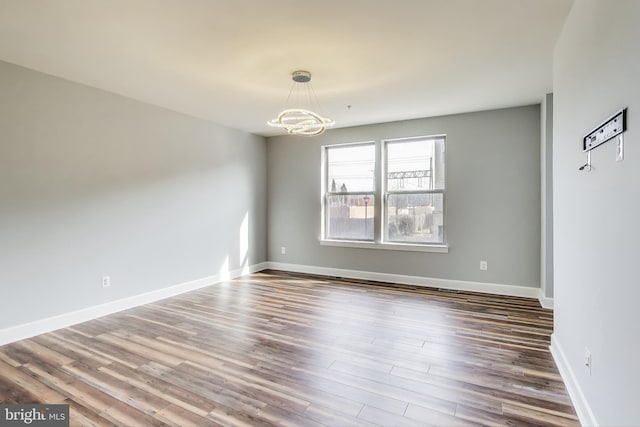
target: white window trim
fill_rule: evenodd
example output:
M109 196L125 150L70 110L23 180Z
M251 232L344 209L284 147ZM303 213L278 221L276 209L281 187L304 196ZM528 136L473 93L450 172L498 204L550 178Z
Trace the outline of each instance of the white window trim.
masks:
M376 178L380 180L381 186L380 190L382 201L381 199L380 237L376 240L385 245L399 245L403 247L422 247L427 246L436 248L447 247L446 206L447 197L446 194L447 173L446 158L446 134L429 135L384 139L380 140L380 150L381 154L380 165L381 176ZM387 167L388 163L387 148L388 143L423 140L425 139L444 139L444 160L445 166L444 170L445 176L444 180L445 184L443 188L435 190L409 191L389 191L387 188ZM417 194L442 194L444 202L443 213L443 223L444 225L443 242L433 243L410 243L398 242L389 240L384 227L388 214L387 207L387 197L391 194L402 194L400 193Z
M327 149L334 148L338 148L352 146L373 145L375 153L375 162L378 163L378 152L379 146L377 141L371 140L366 141L338 144L323 145L321 148L321 201L321 229L320 240L325 241L348 242L359 243L374 244L377 235L375 219L374 220L374 241L366 240L345 240L325 238L327 226L327 219L326 212L327 200L328 172ZM374 170L374 188L373 192L366 191L360 192L355 192L355 194L372 194L375 203L379 203L379 190L377 190L377 182L378 178Z
M449 245L445 244L407 244L391 242L378 242L343 240L320 239L320 245L325 246L356 248L368 249L402 251L419 252L445 253L449 253Z
M441 253L448 253L450 247L447 241L447 226L444 230L443 243L404 243L385 240L384 219L385 204L384 197L386 189L386 180L382 179L387 161L382 159L386 155L385 142L403 141L415 139L436 138L445 138L445 152L446 150L446 134L434 134L436 135L415 136L400 138L373 140L336 144L321 145L321 193L320 197L321 207L321 227L319 240L320 246L326 246L397 251ZM375 209L374 224L374 240L347 240L326 238L326 190L328 175L326 156L326 151L330 148L369 144L375 144L374 199L374 206L379 206L379 209ZM445 153L445 185L444 189L429 192L445 194L445 205L443 211L443 220L446 225L446 209L447 157Z

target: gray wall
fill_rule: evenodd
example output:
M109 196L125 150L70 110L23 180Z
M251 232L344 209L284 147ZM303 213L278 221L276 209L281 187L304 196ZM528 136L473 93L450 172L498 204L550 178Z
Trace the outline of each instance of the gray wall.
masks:
M217 274L226 263L230 269L266 261L266 145L262 138L5 63L0 61L0 283L3 303L0 312L0 328L6 327ZM111 288L103 289L100 282L103 275L111 275ZM248 234L240 231L246 214ZM246 255L240 252L248 247Z
M602 425L640 425L640 370L638 362L640 351L640 282L637 267L640 256L640 87L640 58L638 44L640 37L640 3L636 0L618 0L614 2L586 0L574 4L556 48L554 64L554 280L555 320L554 337L565 354L569 365L598 423ZM587 160L581 149L581 138L614 112L628 105L628 130L625 135L625 160L615 163L615 144L612 140L592 151L592 172L579 172L577 168ZM592 375L582 364L586 346L592 353Z
M313 138L286 136L267 138L268 166L268 227L269 231L268 256L270 261L322 267L340 268L375 272L536 287L540 286L540 105L331 130L321 136ZM447 133L446 162L447 171L446 232L450 250L448 254L329 247L319 245L320 223L320 189L321 145ZM488 260L489 271L479 271L479 260ZM287 246L287 255L280 254L280 246Z

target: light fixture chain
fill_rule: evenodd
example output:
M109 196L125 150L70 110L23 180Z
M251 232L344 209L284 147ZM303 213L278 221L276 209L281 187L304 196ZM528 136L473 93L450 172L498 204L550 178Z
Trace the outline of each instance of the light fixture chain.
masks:
M290 105L290 99L296 84L295 82L291 85L289 93L284 106L284 109L288 109Z

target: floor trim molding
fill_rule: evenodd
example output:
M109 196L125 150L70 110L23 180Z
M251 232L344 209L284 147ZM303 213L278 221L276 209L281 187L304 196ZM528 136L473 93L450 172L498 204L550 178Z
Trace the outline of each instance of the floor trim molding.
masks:
M210 276L137 295L132 296L102 304L85 308L71 312L58 315L7 328L0 330L0 346L17 341L98 318L107 315L181 294L245 275L266 269L268 263L260 263L254 265L216 275Z
M546 309L553 310L554 308L554 302L553 298L545 297L544 295L544 291L541 289L539 289L538 300L539 300L542 307Z
M0 345L6 344L63 328L128 309L160 300L228 280L267 269L376 281L446 289L468 291L502 295L538 298L543 308L553 308L553 301L542 297L539 288L489 283L443 279L345 269L341 269L275 262L264 262L250 266L168 287L67 313L14 326L0 330Z
M583 393L559 341L555 333L551 335L551 344L549 348L557 366L575 409L580 422L582 426L599 426L597 421L586 398Z
M276 270L330 276L385 282L446 289L468 291L502 295L526 297L535 298L539 298L539 288L499 284L467 281L432 278L417 276L402 275L354 270L312 266L305 265L274 262L268 262L268 268Z

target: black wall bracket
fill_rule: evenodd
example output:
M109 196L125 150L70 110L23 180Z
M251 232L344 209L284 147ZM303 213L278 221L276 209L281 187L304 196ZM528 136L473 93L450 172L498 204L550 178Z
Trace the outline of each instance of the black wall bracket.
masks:
M583 137L583 151L589 151L606 142L618 135L626 131L626 116L627 108L624 108L613 115L589 133Z

